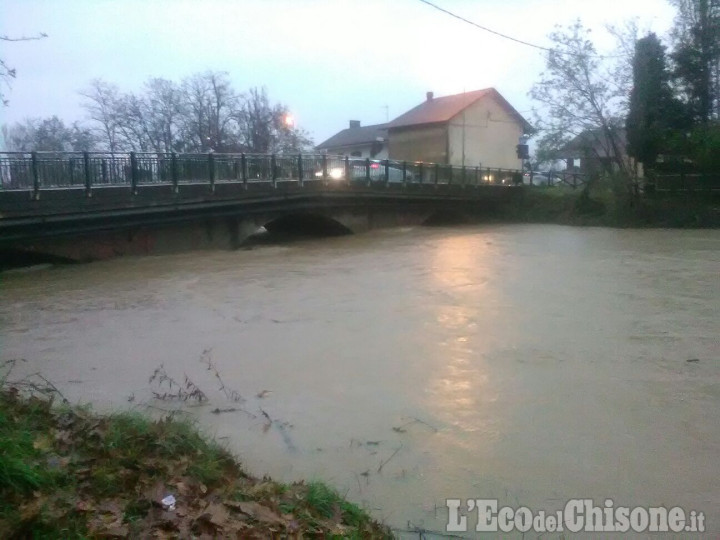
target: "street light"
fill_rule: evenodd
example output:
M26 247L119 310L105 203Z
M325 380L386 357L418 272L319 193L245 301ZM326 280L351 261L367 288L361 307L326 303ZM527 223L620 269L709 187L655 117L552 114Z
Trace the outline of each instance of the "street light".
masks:
M283 121L284 123L287 128L292 128L294 125L294 119L292 115L288 113L284 116Z

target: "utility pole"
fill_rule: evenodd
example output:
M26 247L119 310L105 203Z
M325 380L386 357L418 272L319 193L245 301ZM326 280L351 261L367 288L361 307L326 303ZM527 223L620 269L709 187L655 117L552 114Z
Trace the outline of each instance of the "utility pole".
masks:
M463 122L462 127L462 165L464 168L465 164L465 157L466 135L466 121L465 110L463 110L462 119Z
M467 106L465 94L465 87L463 90L463 99L462 132L462 166L465 167L465 149L466 143L465 145L466 137L466 108Z

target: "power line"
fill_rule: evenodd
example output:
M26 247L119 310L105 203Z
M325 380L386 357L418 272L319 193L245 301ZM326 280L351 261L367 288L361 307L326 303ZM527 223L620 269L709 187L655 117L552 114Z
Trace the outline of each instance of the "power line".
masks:
M463 17L434 4L427 0L418 0L421 2L462 21L483 30L509 40L531 47L549 52L553 50L552 49L521 40L505 34L496 31L469 20Z
M556 54L572 56L585 56L577 53L558 51L554 49L542 46L522 40L494 30L472 21L443 8L427 0L419 0L419 1L444 13L482 30L517 43L544 51L549 52L555 52ZM603 59L623 57L625 55L616 56L586 55L588 56Z

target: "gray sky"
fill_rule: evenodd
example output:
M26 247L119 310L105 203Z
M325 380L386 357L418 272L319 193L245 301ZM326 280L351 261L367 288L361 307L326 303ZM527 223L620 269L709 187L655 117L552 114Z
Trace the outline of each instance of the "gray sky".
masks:
M2 0L0 7L0 33L15 37L46 32L50 37L40 41L1 44L0 57L17 69L17 77L7 95L11 104L0 111L0 122L14 122L27 117L57 115L67 121L85 119L78 93L94 77L118 84L124 90L138 90L149 76L176 80L206 69L228 71L237 91L265 85L272 101L285 103L293 112L300 127L310 132L317 144L346 126L349 119L358 119L365 125L386 121L386 110L390 120L421 102L429 89L439 96L494 86L526 117L533 104L526 95L545 65L542 52L484 32L414 0ZM435 4L495 30L541 45L548 45L547 35L556 24L568 24L578 17L591 29L600 52L610 52L614 44L604 28L607 23L622 25L625 20L639 16L641 26L664 36L673 21L674 9L664 0L432 0Z

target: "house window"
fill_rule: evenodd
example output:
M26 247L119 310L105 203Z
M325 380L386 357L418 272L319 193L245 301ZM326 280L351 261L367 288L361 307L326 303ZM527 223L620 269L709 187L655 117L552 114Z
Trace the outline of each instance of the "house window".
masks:
M352 157L361 157L361 155L362 155L360 151L354 151L349 155Z

